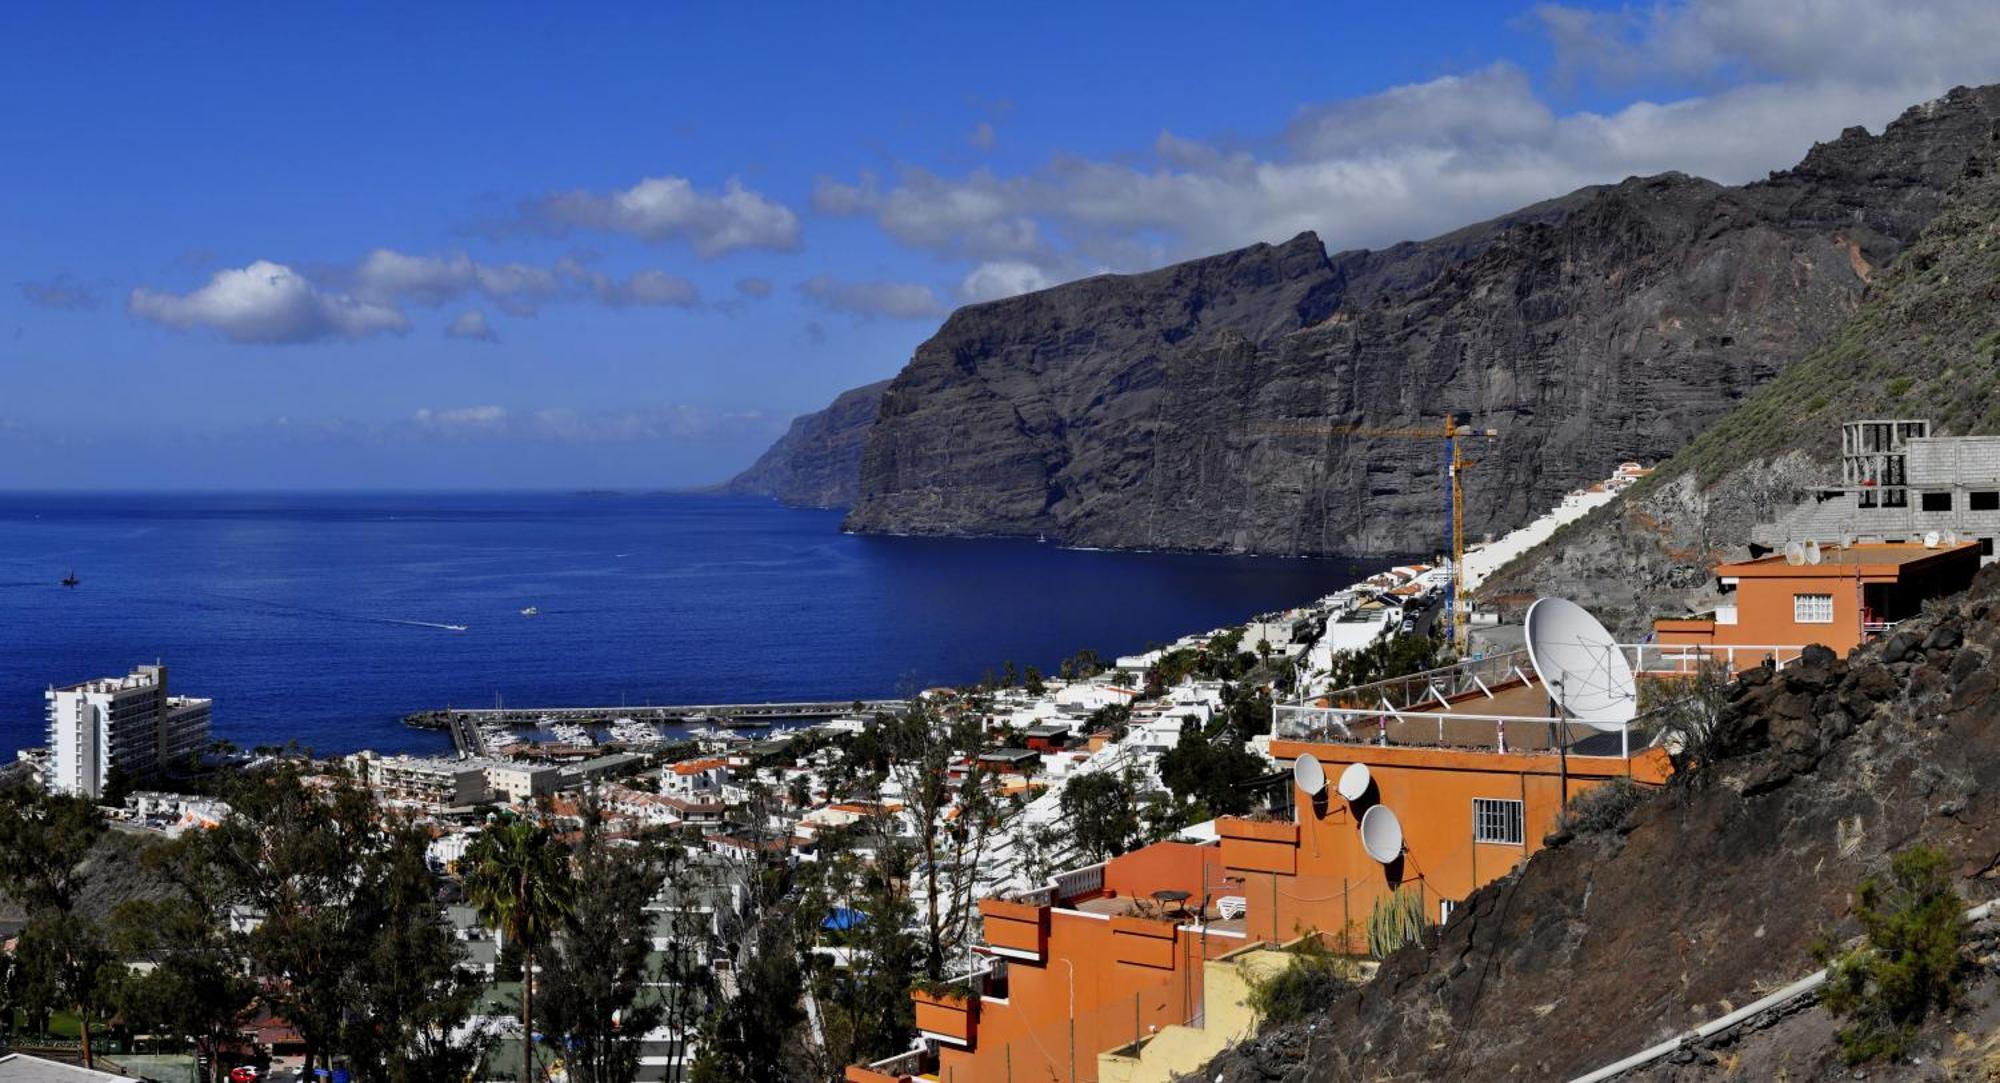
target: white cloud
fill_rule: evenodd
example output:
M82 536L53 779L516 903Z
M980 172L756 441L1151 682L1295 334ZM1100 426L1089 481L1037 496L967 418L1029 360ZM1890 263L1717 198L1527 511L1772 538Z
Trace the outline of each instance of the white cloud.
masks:
M959 290L966 297L990 295L1004 286L993 266L1032 266L1050 283L1105 269L1129 270L1316 230L1330 248L1371 247L1428 236L1582 187L1673 169L1737 184L1796 163L1812 145L1857 124L1878 128L1902 110L1958 84L2000 80L2000 4L1977 0L1887 5L1859 0L1697 0L1599 13L1546 4L1534 16L1571 75L1638 78L1689 89L1603 111L1560 108L1526 72L1505 62L1339 101L1309 105L1255 139L1207 140L1161 131L1146 149L1098 158L1059 155L1028 172L1006 173L983 167L952 175L910 166L889 177L819 178L812 203L821 214L867 217L903 246L974 266Z
M557 296L563 286L553 270L514 262L491 264L477 262L462 252L446 256L416 256L389 249L377 249L369 253L352 272L355 293L386 302L408 301L433 306L452 301L473 292L482 295L509 313L531 315L543 303Z
M498 342L498 337L484 313L477 309L468 309L457 315L445 328L444 334L446 338L464 339L489 342Z
M958 289L959 297L968 303L1000 299L1046 288L1055 283L1043 269L1031 263L1015 261L989 261L976 266L963 280Z
M138 287L129 296L128 309L133 315L174 328L209 327L240 343L300 343L335 338L355 339L381 333L405 333L410 327L407 319L396 307L319 287L289 267L261 259L243 268L217 272L206 286L184 295Z
M572 256L557 262L557 272L584 290L601 303L613 307L693 307L700 302L698 287L689 280L657 270L642 270L621 281L589 267L578 257Z
M967 138L968 143L974 148L981 151L989 151L993 149L997 141L997 132L992 122L983 120L977 124Z
M413 416L414 422L420 426L441 429L483 429L495 427L506 421L509 415L503 407L496 405L478 405L474 406L435 410L420 407Z
M747 247L783 251L798 247L798 216L789 208L731 180L720 195L700 193L688 179L670 175L643 179L630 188L601 194L581 190L544 196L523 206L523 217L530 223L558 233L581 229L629 235L654 244L684 239L705 259Z
M920 319L938 316L943 312L943 306L931 287L919 284L877 281L861 282L841 281L821 274L801 283L799 289L808 299L826 308L866 316L880 316L899 319Z
M746 297L762 299L770 296L773 291L773 283L768 278L758 277L747 277L738 280L735 284L736 291Z
M17 286L24 299L39 307L54 309L87 309L97 307L101 300L98 290L66 273L61 273L47 279L18 282Z

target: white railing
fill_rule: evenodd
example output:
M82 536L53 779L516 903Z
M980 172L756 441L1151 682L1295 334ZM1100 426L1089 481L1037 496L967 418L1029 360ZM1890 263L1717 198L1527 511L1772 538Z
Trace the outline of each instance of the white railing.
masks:
M870 1070L886 1075L896 1077L917 1075L923 1072L926 1049L918 1048L878 1060L867 1065Z
M1091 895L1103 890L1105 863L1098 863L1092 865L1059 873L1051 879L1051 885L1054 889L1055 902L1059 904L1084 895Z

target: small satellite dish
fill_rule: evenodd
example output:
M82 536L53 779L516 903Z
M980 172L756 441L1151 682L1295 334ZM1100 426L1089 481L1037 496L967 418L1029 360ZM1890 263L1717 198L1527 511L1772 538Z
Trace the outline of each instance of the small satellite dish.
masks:
M1788 543L1785 549L1785 560L1790 565L1797 566L1803 564L1805 560L1805 549L1803 544L1797 541L1793 541Z
M1295 784L1299 789L1308 795L1317 796L1324 790L1326 779L1324 769L1316 757L1309 753L1305 753L1296 758L1293 772Z
M1372 778L1368 768L1364 763L1354 763L1344 769L1337 783L1337 790L1341 797L1351 802L1358 800L1366 794Z
M1945 546L1956 546L1960 540L1959 536L1955 530L1948 529L1943 532L1942 541Z
M1618 732L1635 717L1637 704L1635 677L1628 661L1608 631L1587 610L1563 598L1541 598L1531 605L1526 617L1526 639L1531 665L1565 714L1572 719L1604 732Z
M1933 549L1937 548L1940 543L1940 534L1936 531L1929 531L1924 536L1923 543L1926 548Z
M1404 840L1403 831L1396 815L1386 805L1375 805L1362 816L1359 829L1363 846L1369 856L1381 863L1388 864L1402 855Z
M1809 540L1805 546L1805 562L1810 565L1819 565L1823 559L1821 548L1817 540Z
M1853 534L1849 533L1843 533L1840 538L1839 545L1843 550L1852 548L1855 543L1855 538Z

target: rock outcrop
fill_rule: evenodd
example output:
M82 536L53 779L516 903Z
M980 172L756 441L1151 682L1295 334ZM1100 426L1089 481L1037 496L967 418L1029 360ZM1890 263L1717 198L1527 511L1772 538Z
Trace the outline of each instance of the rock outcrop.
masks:
M1500 434L1476 449L1466 499L1471 534L1513 528L1625 459L1662 460L1822 341L1859 305L1870 279L1919 234L2000 114L2000 89L1961 91L1911 110L1876 137L1856 128L1814 149L1797 168L1739 188L1672 174L1586 190L1424 243L1327 256L1311 234L1134 276L1104 276L956 312L885 390L879 417L866 433L850 528L884 532L1047 535L1074 544L1302 554L1435 550L1445 534L1447 504L1438 442L1301 432L1302 423L1436 429L1450 410Z
M1325 1016L1262 1034L1194 1075L1221 1083L1260 1081L1569 1079L1719 1016L1816 969L1810 945L1820 935L1853 936L1852 891L1896 851L1920 844L1942 849L1956 862L1958 889L1969 905L2000 894L2000 687L1992 668L2000 653L2000 569L1986 569L1968 593L1946 601L1892 638L1840 660L1821 647L1782 671L1754 670L1731 690L1720 712L1712 759L1685 783L1655 794L1609 829L1552 842L1514 874L1471 895L1430 943L1392 955L1373 982L1331 1005ZM1773 1039L1756 1038L1753 1028L1638 1077L1649 1079L1825 1079L1843 1073L1830 1022L1817 1010ZM1916 1066L1872 1066L1868 1079L1941 1078L1932 1066L1955 1054L1952 1019L1944 1018L1923 1038ZM1973 999L1990 1013L1991 980Z
M882 395L890 382L886 380L844 392L823 410L795 418L787 432L750 467L716 489L724 494L766 496L795 507L846 508L855 502L863 440L880 407Z

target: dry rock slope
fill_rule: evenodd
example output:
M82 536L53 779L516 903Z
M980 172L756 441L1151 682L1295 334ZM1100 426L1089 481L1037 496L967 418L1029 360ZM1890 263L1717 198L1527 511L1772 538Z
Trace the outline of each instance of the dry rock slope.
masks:
M1817 968L1809 946L1818 935L1852 936L1851 891L1894 852L1921 842L1951 854L1968 904L2000 894L2000 625L2000 569L1987 569L1968 593L1843 662L1821 647L1783 672L1753 671L1734 689L1721 717L1720 752L1701 785L1664 791L1642 803L1613 830L1564 839L1468 899L1433 943L1391 956L1374 982L1336 1002L1322 1018L1268 1032L1224 1055L1196 1076L1225 1083L1357 1080L1566 1080L1724 1014ZM1822 1079L1844 1074L1825 1014L1815 1009L1768 1031L1741 1034L1638 1078ZM1939 1058L1965 1057L1995 1014L1990 971L1975 994L1973 1015L1936 1020L1919 1043L1919 1066L1874 1067L1868 1079L1938 1078Z

